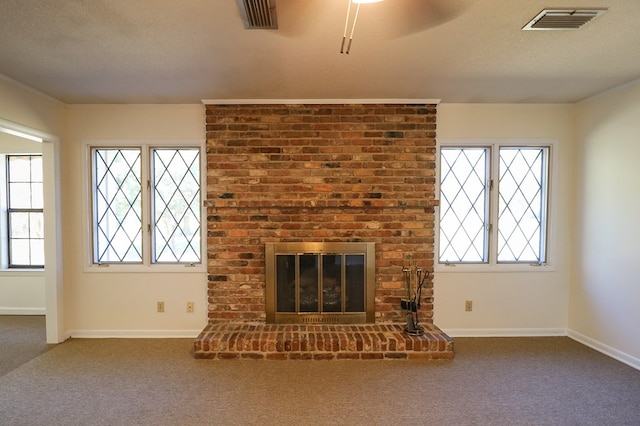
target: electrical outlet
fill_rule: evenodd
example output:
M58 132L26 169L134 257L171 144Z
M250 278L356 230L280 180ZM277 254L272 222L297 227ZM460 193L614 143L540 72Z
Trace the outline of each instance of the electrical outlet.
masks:
M163 313L165 309L164 301L158 301L157 304L157 312L159 313Z
M194 302L187 302L186 312L189 313L193 313L194 311Z
M465 311L469 312L472 311L473 307L473 301L471 300L466 300L465 303Z

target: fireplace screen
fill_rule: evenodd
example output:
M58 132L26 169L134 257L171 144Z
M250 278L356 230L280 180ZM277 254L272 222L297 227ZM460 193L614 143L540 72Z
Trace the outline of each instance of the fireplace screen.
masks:
M265 245L265 254L267 281L266 295L267 323L359 323L374 322L374 291L375 249L373 243L270 243Z

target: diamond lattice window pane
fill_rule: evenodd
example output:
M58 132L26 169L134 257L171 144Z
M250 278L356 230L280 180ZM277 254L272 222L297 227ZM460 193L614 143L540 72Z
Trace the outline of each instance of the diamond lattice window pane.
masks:
M95 149L94 154L94 217L96 232L95 261L99 263L118 262L129 262L138 263L142 261L141 176L140 149Z
M487 184L488 162L488 150L484 148L441 148L440 219L439 260L443 262L487 262L487 228L488 197Z
M153 175L154 179L153 190L153 244L154 262L174 262L195 263L200 262L201 245L200 232L200 150L195 149L154 149L153 154Z
M546 216L546 167L547 148L508 148L502 147L500 151L498 225L498 262L544 262L544 238L545 234L544 227Z

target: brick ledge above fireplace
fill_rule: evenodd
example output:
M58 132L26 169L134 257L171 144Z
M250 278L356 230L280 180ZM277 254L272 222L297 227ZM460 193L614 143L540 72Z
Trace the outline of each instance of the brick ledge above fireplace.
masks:
M432 324L424 324L425 335L415 336L404 333L402 324L316 325L275 325L260 323L244 323L220 322L208 324L198 337L194 343L195 357L199 359L262 359L285 360L299 359L307 360L362 359L427 359L431 360L452 359L454 355L452 339Z

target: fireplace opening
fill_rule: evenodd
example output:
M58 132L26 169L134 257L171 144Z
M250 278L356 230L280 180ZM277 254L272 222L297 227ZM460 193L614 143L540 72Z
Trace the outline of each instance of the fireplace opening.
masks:
M375 322L374 294L375 290L375 243L329 243L313 242L311 243L265 243L266 297L266 318L268 323L280 324L291 323L338 323L342 324L369 323Z

